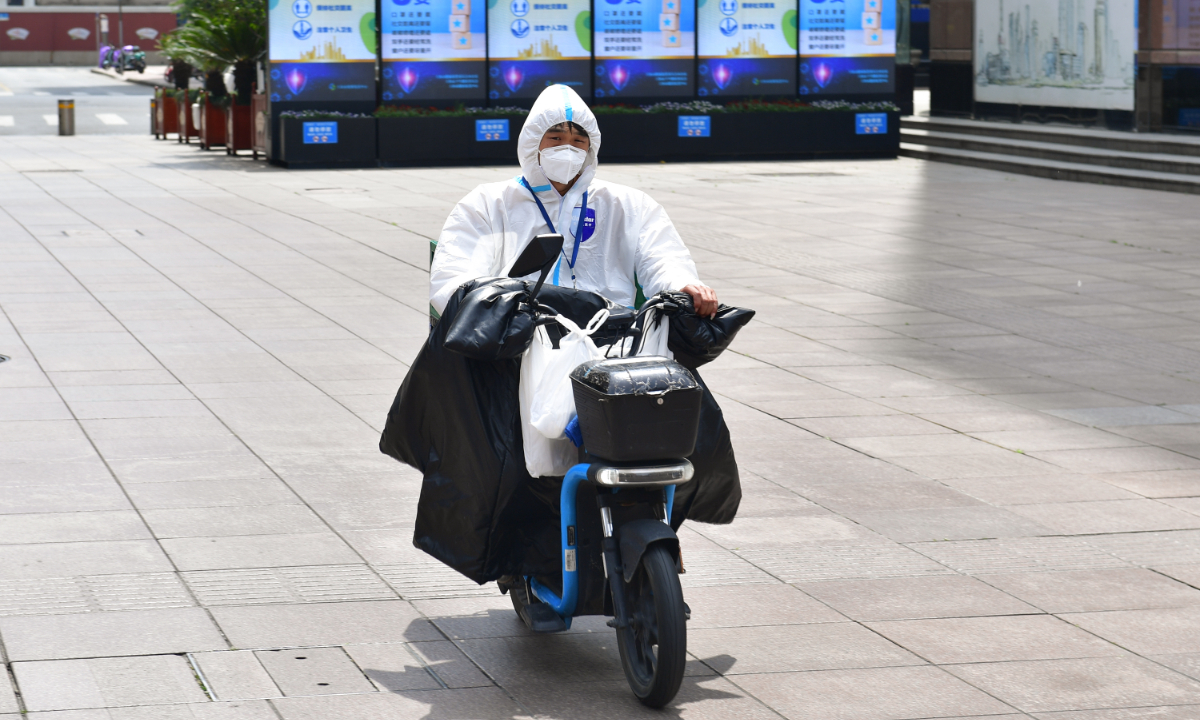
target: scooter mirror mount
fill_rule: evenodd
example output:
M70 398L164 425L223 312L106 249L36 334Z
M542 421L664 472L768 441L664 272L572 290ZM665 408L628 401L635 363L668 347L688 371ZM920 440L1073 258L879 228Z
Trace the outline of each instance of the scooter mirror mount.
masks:
M561 234L543 234L534 237L517 258L508 274L509 278L517 278L541 271L538 280L530 295L530 300L534 299L542 287L563 247L564 239Z

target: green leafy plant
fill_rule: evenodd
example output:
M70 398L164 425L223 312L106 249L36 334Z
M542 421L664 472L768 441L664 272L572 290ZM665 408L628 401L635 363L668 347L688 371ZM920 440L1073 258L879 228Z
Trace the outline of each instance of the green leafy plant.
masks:
M174 61L179 60L199 68L205 72L205 87L215 98L227 94L223 77L224 70L232 65L236 98L238 105L248 105L256 72L255 63L266 54L267 22L267 9L264 0L190 0L178 6L182 13L186 11L188 15L186 24L167 34L160 42L161 51Z
M453 108L448 109L444 108L408 106L380 106L374 113L376 117L382 118L405 117L525 117L529 111L523 108L515 107L493 107L489 108L473 107L465 107L461 104Z
M278 114L282 118L289 118L305 120L331 120L361 118L372 118L371 114L341 112L335 111L307 110L300 111L285 111Z

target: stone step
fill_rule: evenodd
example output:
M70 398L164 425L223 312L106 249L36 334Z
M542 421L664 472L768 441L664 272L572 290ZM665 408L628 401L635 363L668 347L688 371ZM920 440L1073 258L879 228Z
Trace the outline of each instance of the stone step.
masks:
M1035 176L1049 179L1112 185L1195 194L1200 194L1200 177L1189 175L1110 167L994 153L948 148L902 141L899 152L901 156Z
M935 117L906 117L901 120L901 129L916 129L959 134L982 135L990 137L1088 147L1112 151L1200 157L1200 137L1160 133L1140 133L1061 126L983 121Z
M1133 152L1000 137L993 137L967 133L954 133L926 129L902 128L900 141L921 145L1073 163L1108 166L1115 168L1200 176L1200 157L1161 153Z

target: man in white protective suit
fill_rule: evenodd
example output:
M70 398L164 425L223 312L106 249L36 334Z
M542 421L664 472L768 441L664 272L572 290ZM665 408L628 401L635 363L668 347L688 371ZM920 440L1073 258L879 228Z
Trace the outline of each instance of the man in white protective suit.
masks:
M708 316L718 311L716 292L700 282L694 262L665 210L642 191L595 178L601 135L594 115L575 92L562 84L546 87L533 106L519 135L518 152L522 173L510 180L480 185L459 202L449 216L440 235L431 268L430 305L440 316L453 293L464 283L477 278L505 276L525 246L538 234L558 233L564 236L564 248L547 282L597 293L617 304L634 307L639 287L646 299L662 291L682 291L691 296L698 314Z

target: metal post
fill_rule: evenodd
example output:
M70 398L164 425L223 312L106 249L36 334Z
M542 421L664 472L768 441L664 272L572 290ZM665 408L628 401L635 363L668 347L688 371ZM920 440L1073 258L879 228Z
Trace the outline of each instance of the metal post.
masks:
M75 124L74 99L63 99L58 101L58 134L61 136L73 136L75 133Z
M118 47L124 48L123 35L123 0L118 0Z

